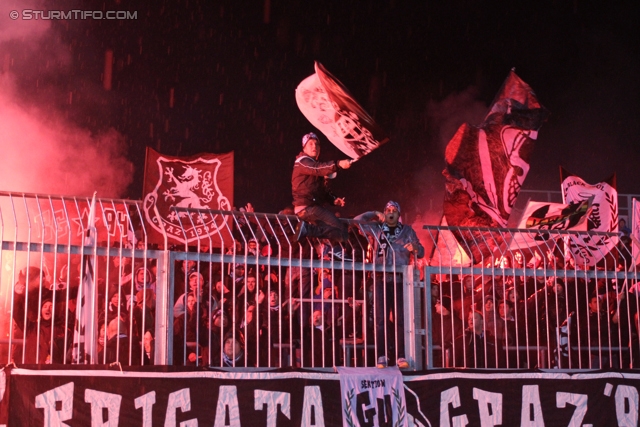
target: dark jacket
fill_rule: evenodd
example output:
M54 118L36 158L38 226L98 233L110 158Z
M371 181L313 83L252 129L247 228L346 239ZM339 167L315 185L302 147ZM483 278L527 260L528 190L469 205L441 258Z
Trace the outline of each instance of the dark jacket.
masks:
M486 335L482 336L476 334L467 328L456 340L454 346L455 367L478 368L496 368L495 357L495 347L490 339L486 339Z
M129 358L131 352L131 365L141 365L142 361L141 348L137 340L133 339L131 344L130 339L126 334L116 334L106 342L105 349L102 351L106 351L106 363L109 364L118 361L122 365L129 365ZM104 360L102 354L99 354L98 361Z
M293 167L292 180L292 193L294 206L305 206L322 205L326 203L333 203L335 197L328 191L325 181L325 177L337 171L338 167L336 161L323 162L319 162L302 152L297 157Z
M389 242L386 236L387 227L385 223L380 223L377 219L377 215L374 211L364 213L353 218L358 221L373 221L379 224L379 229L376 230L377 238L374 244L377 263L382 264L386 263L388 266L393 265L395 259L395 265L409 265L412 253L403 247L410 242L417 251L416 256L420 258L424 257L424 248L420 242L415 232L411 226L398 222L397 226L399 229L398 234L393 236Z
M337 360L338 359L337 348L334 348L334 345L332 328L328 326L318 327L309 326L304 327L302 355L302 365L305 367L331 367L336 366L338 361L334 359L334 351Z

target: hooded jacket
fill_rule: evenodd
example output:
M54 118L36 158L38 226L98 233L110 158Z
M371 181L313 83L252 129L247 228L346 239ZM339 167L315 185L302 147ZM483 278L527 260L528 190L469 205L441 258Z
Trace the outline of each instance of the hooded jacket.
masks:
M302 152L296 158L293 169L292 178L292 187L293 205L296 207L304 207L316 205L322 205L326 203L333 203L335 196L330 193L326 185L325 178L338 170L337 161L319 162Z

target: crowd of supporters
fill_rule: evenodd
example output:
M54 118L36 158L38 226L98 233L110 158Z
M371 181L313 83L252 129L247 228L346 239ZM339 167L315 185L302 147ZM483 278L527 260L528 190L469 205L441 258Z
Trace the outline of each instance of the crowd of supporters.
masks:
M108 261L98 258L100 265L94 266L96 274L91 283L96 292L93 305L87 304L89 324L81 323L78 318L78 298L82 291L82 264L79 257L70 260L57 275L51 275L47 270L32 266L21 271L15 284L11 306L12 320L11 333L12 339L11 360L16 363L92 363L151 364L154 358L153 337L155 330L155 263L152 259L132 264L129 257L111 257ZM97 338L95 347L91 348L79 336L80 324L88 335L92 330Z
M285 367L374 366L376 362L374 288L382 283L375 274L341 268L342 262L371 261L371 240L350 228L350 242L340 251L321 239L305 245L278 238L277 244L254 228L239 235L255 238L237 238L223 252L202 242L190 251L228 256L224 262L185 261L175 262L172 289L172 364L186 366ZM498 270L486 275L445 274L427 278L431 283L431 341L434 366L531 368L556 366L564 368L637 367L640 354L638 311L640 294L637 286L609 277L582 277L574 272L599 270L582 268L558 252L514 251L485 267ZM22 271L14 288L11 313L13 321L11 359L17 363L119 363L125 365L154 364L154 336L156 329L156 263L154 258L111 256L97 258L95 284L97 291L95 318L97 326L97 350L92 357L74 344L77 302L84 267L79 257L65 261L60 273L51 275L35 266ZM277 258L321 260L324 268L286 267L278 265ZM396 313L385 319L385 339L396 341L394 325ZM631 264L620 256L616 260L620 272ZM512 271L527 269L528 274L500 274L504 269ZM562 274L546 274L551 269Z
M448 274L431 277L433 366L484 368L521 368L548 367L593 369L604 367L623 368L638 367L640 356L638 313L640 298L637 286L606 274L603 267L589 267L577 265L572 257L565 258L551 249L543 253L536 249L527 253L516 251L497 259L495 265L489 264L484 267L491 270L491 274L468 275ZM631 266L622 255L602 261L616 266L615 271L623 271ZM629 252L623 241L619 253Z
M266 263L269 253L255 238L247 242L246 252L240 243L228 253L243 254L233 263L212 263L185 261L176 265L175 289L173 354L174 364L191 366L198 365L262 367L300 366L330 367L344 363L344 342L362 337L364 297L366 275L354 276L353 272L332 268L330 246L315 252L327 263L325 268L277 268ZM240 350L239 354L226 353L225 346L226 341L233 341Z
M293 244L293 257L322 260L324 268L286 268L269 265L268 259L273 258L274 246L254 238L244 244L238 239L223 252L202 243L189 251L228 256L236 262L181 261L175 263L171 289L173 321L172 361L175 366L217 366L276 367L285 366L330 367L344 363L344 344L362 338L364 326L363 308L372 304L364 304L366 275L338 269L332 246L327 242L317 241L315 246ZM92 355L73 337L79 323L76 314L86 266L78 255L59 261L66 266L59 274L52 274L45 268L31 267L22 271L14 288L12 302L12 344L9 357L16 363L89 363L135 365L154 364L154 335L156 331L156 260L152 258L124 256L95 256L95 313L90 318L96 323L97 351ZM361 260L368 256L362 250L350 252ZM372 320L369 316L369 337L373 341Z

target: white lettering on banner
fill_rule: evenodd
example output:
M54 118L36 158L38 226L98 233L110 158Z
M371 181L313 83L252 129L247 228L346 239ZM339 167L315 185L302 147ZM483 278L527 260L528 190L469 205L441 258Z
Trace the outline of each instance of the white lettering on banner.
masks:
M465 427L468 423L468 419L466 414L455 416L450 421L449 406L450 403L455 409L461 406L459 390L457 386L446 390L441 393L440 410L440 427Z
M69 425L63 422L71 419L73 411L73 399L74 383L71 382L62 386L55 388L35 397L35 408L44 409L44 427L69 427ZM57 410L57 402L61 402L61 409Z
M118 427L119 421L120 406L122 399L121 395L97 391L96 390L86 389L85 392L85 402L91 404L91 427ZM107 422L103 422L103 409L107 407L108 413L108 418Z
M621 380L618 373L578 374L537 374L540 378L523 375L486 374L469 378L487 386L492 392L472 386L471 381L443 390L443 380L465 379L465 373L455 373L456 377L439 374L426 377L433 382L426 384L424 379L410 379L404 389L409 402L404 403L393 385L395 372L391 369L350 368L364 374L340 379L350 386L339 395L327 393L324 384L306 385L304 375L296 386L284 385L284 390L264 379L240 386L211 384L209 394L190 397L190 386L201 390L201 382L184 383L198 378L178 378L182 382L172 387L142 380L105 384L106 391L91 389L79 378L73 382L58 382L59 386L38 394L43 389L39 378L47 378L46 374L34 378L19 372L11 383L17 396L25 397L8 402L7 412L12 424L69 427L81 421L87 427L109 427L132 424L143 426L197 427L204 419L209 419L207 427L241 427L252 419L262 420L262 427L280 427L280 421L295 427L321 427L347 424L351 427L454 427L512 425L527 427L566 425L575 427L606 426L638 426L640 419L640 374L631 373ZM517 403L517 391L522 389L521 406ZM551 407L540 403L552 398ZM324 414L324 404L328 404L331 412ZM337 407L338 399L342 400L342 411ZM573 393L562 391L564 386L568 386ZM434 393L440 392L440 400L434 399ZM0 371L0 386L4 375ZM557 404L553 408L553 395ZM440 422L433 422L439 415Z
M623 385L618 385L616 391L615 395L616 415L619 426L624 427L631 426L636 427L638 424L638 403L639 397L637 389L635 387ZM626 409L628 406L628 412Z
M304 399L302 417L301 426L307 427L311 426L320 427L325 427L321 391L319 386L305 386L304 393Z
M473 398L478 402L478 406L481 423L481 427L493 427L502 424L502 394L485 391L474 387L473 390Z
M277 408L280 407L280 411L288 418L290 419L290 393L284 392L269 391L256 389L254 392L254 407L256 411L263 411L266 404L267 418L267 427L276 427L277 419Z
M190 411L191 409L190 393L189 388L185 388L178 391L170 393L168 401L164 427L176 427L176 409L180 408L182 412ZM197 427L198 423L197 419L192 419L180 423L180 427Z
M156 391L152 391L135 399L135 408L138 409L143 408L143 427L152 427L152 408L156 401Z
M521 427L545 427L539 393L539 385L524 385L522 392Z
M556 392L556 406L559 408L565 408L567 403L568 403L576 407L572 417L567 427L582 427L582 421L587 411L587 406L588 396L584 394L578 394L562 392Z
M241 427L236 386L220 386L216 410L216 415L214 427ZM227 418L227 411L228 413L228 421Z

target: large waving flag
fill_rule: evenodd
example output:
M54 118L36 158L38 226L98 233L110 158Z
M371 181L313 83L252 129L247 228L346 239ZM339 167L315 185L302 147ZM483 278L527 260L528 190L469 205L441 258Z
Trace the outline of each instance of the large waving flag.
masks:
M332 75L319 63L315 62L315 73L302 81L296 89L296 102L303 115L317 128L338 148L348 156L356 160L367 154L388 141L388 137L372 118L357 102L342 83Z
M529 170L529 161L539 129L548 117L548 111L539 103L533 90L511 70L483 122L478 126L463 124L447 145L445 154L446 168L443 173L446 179L445 197L443 211L448 224L452 226L487 227L506 227L512 209ZM481 261L482 257L490 256L501 242L496 239L484 239L475 232L457 232L458 240L475 240L483 243L473 248L471 253L474 263Z
M76 319L74 331L73 348L73 363L98 363L97 358L97 345L96 341L97 333L96 298L94 266L93 254L86 254L83 256L84 272L82 281L77 298ZM96 193L94 193L90 207L87 229L84 242L85 247L93 248L95 244L96 232L95 221L96 215Z
M588 184L581 178L571 174L561 167L562 194L564 203L577 203L593 197L592 208L588 218L587 231L618 233L618 199L615 174L607 180L593 185ZM618 236L593 236L581 238L571 238L567 246L575 258L576 264L594 266L618 244Z

